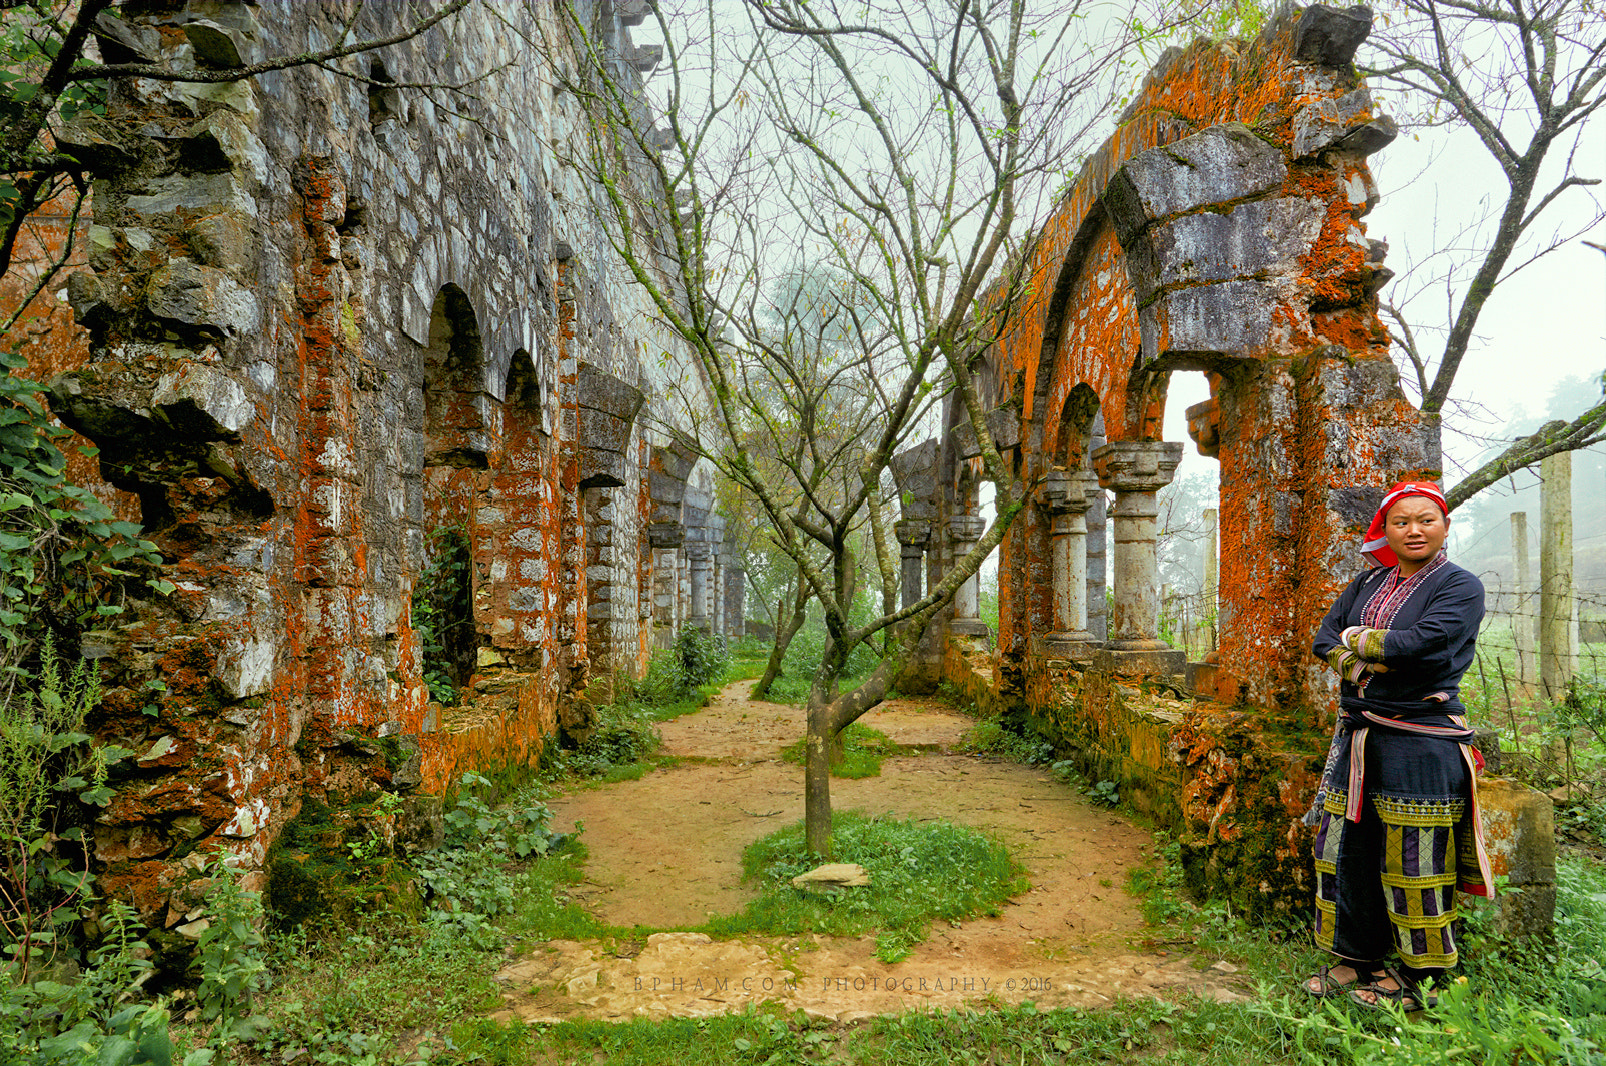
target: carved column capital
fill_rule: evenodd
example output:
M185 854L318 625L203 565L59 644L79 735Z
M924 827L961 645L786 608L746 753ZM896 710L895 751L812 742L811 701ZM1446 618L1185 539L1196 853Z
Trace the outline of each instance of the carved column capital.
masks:
M1040 489L1041 504L1053 514L1085 514L1092 506L1099 488L1098 477L1091 471L1074 471L1054 470L1047 474Z
M1101 487L1121 493L1155 493L1171 482L1182 456L1183 446L1180 442L1146 441L1114 441L1101 446L1091 454Z
M949 518L948 531L951 538L959 543L972 544L980 539L986 528L986 520L977 516L962 515Z
M672 549L679 548L685 541L686 530L682 524L667 522L651 522L648 527L648 538L649 546L656 549Z
M894 523L894 531L899 542L906 551L913 549L917 551L923 550L930 540L931 532L931 525L929 521L905 519Z

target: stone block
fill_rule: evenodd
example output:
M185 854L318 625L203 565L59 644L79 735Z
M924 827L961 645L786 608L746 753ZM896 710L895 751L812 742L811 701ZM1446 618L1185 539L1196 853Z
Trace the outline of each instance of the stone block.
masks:
M1348 529L1362 531L1366 529L1381 502L1384 489L1380 487L1364 486L1346 486L1329 490L1327 497L1327 508L1341 518Z
M1495 875L1508 877L1513 885L1554 884L1556 859L1553 804L1549 797L1510 779L1485 776L1479 783L1479 794L1487 847Z
M1369 34L1372 22L1372 9L1361 4L1341 9L1322 4L1313 4L1304 10L1295 29L1295 55L1301 60L1335 68L1348 67L1359 46Z
M145 306L151 315L181 332L195 331L226 336L237 336L253 333L260 325L260 308L256 295L221 270L200 265L188 259L177 259L155 272L148 283L145 293Z
M631 434L631 422L609 411L581 407L578 412L578 432L577 443L585 449L622 453L628 448Z
M1218 369L1223 361L1251 357L1268 346L1274 311L1280 304L1277 293L1268 283L1256 280L1236 280L1163 293L1138 313L1144 364L1154 369Z
M578 366L577 379L577 401L581 407L606 412L627 423L632 422L645 400L644 394L638 389L592 364L583 362Z
M170 422L195 423L193 412L203 413L212 425L199 427L204 435L215 439L229 436L242 430L256 415L256 406L242 385L219 367L203 363L183 363L178 369L159 378L150 396L150 403L168 414Z
M1186 654L1180 650L1166 649L1121 649L1101 648L1092 658L1092 668L1118 677L1177 677L1185 675L1187 666Z
M256 228L248 220L233 214L204 216L189 227L187 239L198 260L206 266L249 274L255 264Z
M1217 204L1227 203L1269 192L1282 185L1288 176L1282 152L1241 123L1223 123L1183 139L1136 154L1117 171L1104 192L1104 202L1123 248L1154 221Z
M131 165L136 157L136 147L127 143L120 128L102 117L92 114L80 114L72 122L56 128L55 135L58 148L96 173L103 173Z
M1154 226L1129 251L1128 269L1140 302L1150 299L1156 289L1221 282L1260 274L1296 274L1301 270L1299 258L1307 254L1321 232L1326 210L1319 201L1287 197L1243 203L1224 213L1210 212L1185 216Z
M186 169L201 172L221 172L233 169L260 187L268 180L268 161L265 147L239 116L231 111L215 111L193 124L178 145L180 162Z
M148 217L182 213L195 217L225 213L235 213L253 218L258 214L256 200L247 190L233 170L222 173L193 175L171 174L155 179L145 185L146 192L128 196L127 209L135 215Z
M197 59L209 66L222 69L231 69L244 66L252 51L244 35L237 30L205 19L195 19L184 24L183 29Z
M1363 89L1359 89L1336 98L1325 98L1317 100L1303 108L1295 115L1294 124L1293 154L1296 159L1307 158L1333 147L1353 127L1359 126L1369 119L1373 103L1370 93Z

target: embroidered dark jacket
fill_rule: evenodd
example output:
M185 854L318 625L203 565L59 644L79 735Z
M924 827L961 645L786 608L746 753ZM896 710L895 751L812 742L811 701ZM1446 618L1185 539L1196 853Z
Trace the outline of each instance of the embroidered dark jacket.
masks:
M1458 694L1459 682L1474 657L1474 644L1484 613L1484 589L1478 578L1451 562L1425 577L1394 616L1385 637L1383 662L1390 672L1372 675L1363 694L1371 700L1418 701L1436 693L1445 693L1453 701ZM1392 568L1369 568L1354 579L1337 600L1320 625L1312 650L1322 659L1340 643L1340 633L1349 626L1362 625L1362 609L1384 584ZM1341 695L1354 697L1361 693L1356 684L1341 682Z

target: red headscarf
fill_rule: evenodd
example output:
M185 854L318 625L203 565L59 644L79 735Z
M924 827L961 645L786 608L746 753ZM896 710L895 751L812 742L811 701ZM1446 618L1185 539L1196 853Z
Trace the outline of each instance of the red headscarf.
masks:
M1388 547L1385 533L1387 512L1401 500L1412 497L1423 497L1434 503L1445 518L1446 528L1449 523L1447 503L1440 487L1432 482L1405 481L1394 485L1386 492L1368 529L1361 549L1362 553L1377 566L1390 567L1397 565L1399 561L1392 549Z

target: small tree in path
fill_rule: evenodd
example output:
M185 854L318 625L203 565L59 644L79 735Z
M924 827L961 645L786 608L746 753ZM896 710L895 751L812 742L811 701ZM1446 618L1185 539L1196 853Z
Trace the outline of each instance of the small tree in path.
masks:
M702 425L697 444L741 490L822 611L828 636L807 700L806 839L811 852L830 854L830 753L839 732L883 699L933 617L998 544L1027 496L989 435L971 367L1022 295L1027 233L1100 114L1118 41L1091 46L1079 4L1040 6L997 0L709 1L699 5L653 5L663 41L653 115L624 56L604 34L594 5L555 5L549 40L531 43L559 54L574 46L585 64L563 87L586 139L569 162L598 189L618 254L655 303L664 324L691 350L715 404L713 424ZM890 596L897 570L889 465L893 455L929 431L936 403L949 388L959 395L980 444L981 478L992 483L997 517L978 542L921 599L899 610ZM852 612L869 556L882 589L867 617ZM877 663L853 688L841 684L851 655L869 645ZM633 199L624 172L655 172L662 199Z

